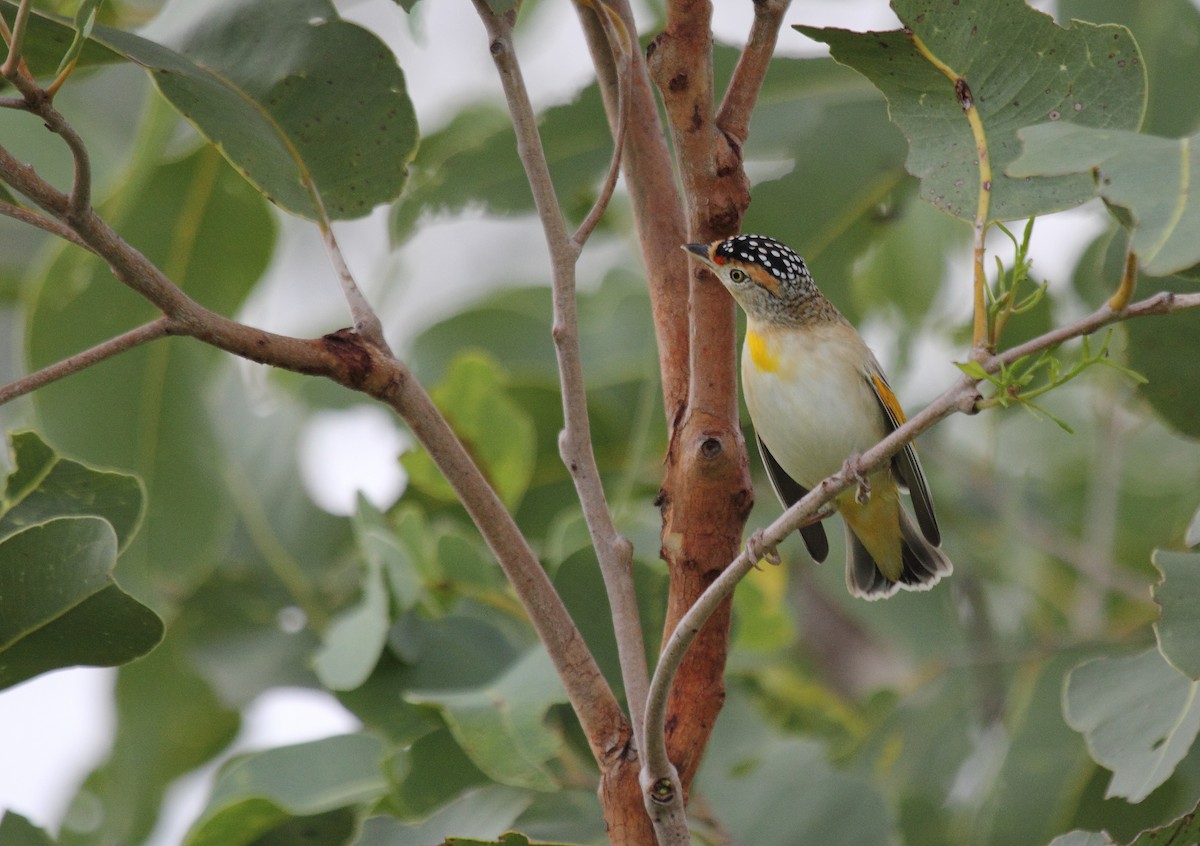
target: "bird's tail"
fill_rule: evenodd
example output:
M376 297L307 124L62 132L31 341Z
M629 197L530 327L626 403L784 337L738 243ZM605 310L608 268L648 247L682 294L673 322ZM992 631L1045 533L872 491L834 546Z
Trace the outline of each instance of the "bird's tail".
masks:
M889 597L899 589L915 591L928 590L942 578L952 573L952 564L944 553L926 539L904 509L897 506L901 536L901 571L898 579L894 580L886 576L858 536L847 524L847 543L848 551L847 586L851 594L867 600L875 600Z

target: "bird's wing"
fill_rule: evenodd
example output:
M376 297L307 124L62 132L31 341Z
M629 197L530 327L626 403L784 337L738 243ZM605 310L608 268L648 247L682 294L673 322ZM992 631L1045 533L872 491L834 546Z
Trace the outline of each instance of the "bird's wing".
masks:
M940 544L940 530L938 526L930 493L914 446L910 441L893 459L893 467L901 482L908 490L911 496L916 517L922 533L929 542L936 546ZM872 367L867 375L891 432L906 422L903 410L879 367Z
M755 436L765 468L774 491L786 508L803 498L809 491L789 476L771 454L760 437ZM800 533L811 556L816 562L823 562L828 555L829 547L828 540L822 523L818 522L801 528Z

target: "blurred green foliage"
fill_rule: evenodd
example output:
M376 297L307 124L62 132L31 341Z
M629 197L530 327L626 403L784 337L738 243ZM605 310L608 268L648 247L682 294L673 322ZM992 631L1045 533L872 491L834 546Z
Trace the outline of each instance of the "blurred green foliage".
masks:
M224 762L187 843L437 843L604 843L591 755L523 611L466 515L419 450L405 455L409 489L384 513L362 500L351 519L325 514L307 498L296 464L305 429L318 410L349 401L289 375L253 373L194 342L162 340L48 387L4 412L4 423L33 422L46 439L17 433L0 518L0 681L6 671L8 577L28 579L34 597L67 596L59 606L28 605L69 633L43 650L60 663L128 663L166 633L156 650L119 670L112 752L80 788L57 836L60 844L140 843L153 831L172 781L211 760ZM1118 326L1108 355L1150 379L1138 387L1113 368L1095 368L1038 401L1075 434L1013 408L946 422L920 443L955 576L935 591L866 604L846 596L839 567L814 567L794 540L784 547L785 566L751 574L736 594L728 696L690 805L698 842L882 844L1130 843L1144 830L1175 832L1200 795L1200 751L1196 750L1197 559L1184 544L1200 479L1194 314ZM970 164L938 172L938 122L892 125L903 98L942 97L935 114L954 116L953 88L888 82L888 101L863 77L829 59L776 59L767 76L745 150L754 193L745 227L784 239L809 259L819 284L871 336L910 409L957 374L947 360L962 356L970 228L921 199ZM542 254L478 261L478 284L510 288L464 305L405 340L406 356L490 476L536 550L614 689L623 696L606 598L557 440L562 415L551 328ZM232 316L256 295L277 247L278 227L266 199L213 148L186 134L155 91L89 54L59 104L98 147L98 211L205 306ZM631 538L647 655L658 651L667 588L655 504L665 440L652 319L621 196L591 246L605 261L578 298L595 451L619 529ZM0 275L9 373L42 367L154 316L89 255L39 239L17 242L6 223ZM502 106L481 96L420 142L405 191L392 206L387 235L401 249L450 220L502 215L532 229L532 204ZM1056 13L1130 28L1073 29L1045 37L1046 50L1117 32L1146 65L1146 131L1179 138L1196 133L1200 106L1181 80L1194 79L1200 14L1187 0L1169 0L1171 25L1152 3L1061 0ZM363 724L361 733L227 758L244 710L266 691L291 685L327 691ZM567 216L578 219L590 205L612 148L596 86L544 111L542 129ZM1001 346L1022 341L1106 301L1120 278L1128 234L1111 218L1066 278L1051 278L1038 306L1008 324ZM1013 34L1035 14L1014 1L989 6L963 2L1004 34L985 46L958 44L977 99L989 98L1030 46ZM0 110L0 141L62 181L68 169L12 110ZM101 661L77 647L103 630L79 609L103 594L120 601L100 616L125 623ZM22 816L0 820L0 845L54 842ZM146 4L105 4L101 23L127 29L147 15ZM205 48L261 71L235 29ZM85 563L92 592L61 592L66 560ZM1143 279L1139 293L1195 288L1186 276ZM1113 101L1122 127L1142 105L1135 85ZM30 31L51 70L62 30ZM296 39L293 59L331 61L316 41ZM749 529L778 514L764 483ZM947 3L896 4L915 19L926 5L961 30ZM717 48L717 86L729 77L736 51ZM328 141L321 163L337 176L341 147ZM378 58L381 41L337 30ZM1182 215L1176 233L1194 246L1196 222ZM1033 253L1059 247L1034 226ZM935 172L910 175L915 150ZM994 239L995 255L1011 266L1008 241ZM1032 212L1062 201L1034 193ZM1093 196L1086 172L1073 199ZM94 555L69 560L69 545Z

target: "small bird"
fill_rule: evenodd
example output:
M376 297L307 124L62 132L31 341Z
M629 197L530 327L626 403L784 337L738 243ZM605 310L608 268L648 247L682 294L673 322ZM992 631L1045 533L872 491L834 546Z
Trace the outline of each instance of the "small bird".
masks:
M742 387L764 465L777 495L787 508L825 478L839 471L847 459L868 449L904 422L904 414L879 364L856 330L817 288L803 259L790 248L767 236L746 234L707 244L682 245L714 273L748 315L741 363ZM927 590L952 571L951 562L939 548L940 536L932 501L914 446L910 443L884 468L865 479L869 494L863 502L854 488L844 492L832 503L847 525L847 587L851 594L871 601L887 597L899 590ZM799 530L810 554L819 563L829 552L824 526L818 522ZM910 491L917 524L900 505L899 488Z

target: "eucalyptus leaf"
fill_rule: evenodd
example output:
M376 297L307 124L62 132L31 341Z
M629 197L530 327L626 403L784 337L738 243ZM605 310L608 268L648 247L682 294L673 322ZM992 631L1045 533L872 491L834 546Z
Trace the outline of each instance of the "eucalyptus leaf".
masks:
M149 652L163 637L163 623L152 611L119 590L112 575L117 555L117 539L110 524L97 516L56 518L21 530L0 541L0 690L44 672L76 665L111 666L127 663Z
M149 836L158 819L164 795L172 780L209 760L234 739L240 723L239 714L220 703L211 688L189 666L178 640L169 635L162 645L140 661L121 668L116 685L117 727L110 757L87 777L75 798L59 835L62 846L84 846L97 843L141 843Z
M263 194L288 211L311 219L361 217L378 204L393 200L402 189L418 137L415 114L406 92L404 77L390 49L369 31L340 19L329 0L229 0L201 16L173 49L127 32L96 25L89 39L144 68L162 93Z
M1192 681L1164 661L1158 650L1152 649L1137 655L1117 658L1100 658L1083 663L1070 672L1064 694L1064 713L1071 727L1084 734L1092 758L1114 772L1105 795L1124 797L1138 803L1169 778L1192 745L1200 728L1200 682Z
M488 356L468 351L460 354L442 381L431 389L431 395L468 450L480 465L502 500L512 509L518 505L529 485L536 459L534 426L527 413L507 395L505 388L506 376L502 367ZM406 453L402 458L412 486L427 494L446 501L456 501L457 497L425 450Z
M37 827L21 814L6 809L0 817L0 846L53 846L53 842L50 836L42 829Z
M72 51L76 32L75 23L70 19L32 8L23 45L22 58L35 78L51 77L55 74L66 56ZM81 68L116 63L123 60L119 53L95 41L83 41L78 53L76 65ZM0 0L0 12L6 21L13 21L18 4L12 0ZM81 7L95 4L95 0L83 0ZM0 79L0 92L8 86L7 81Z
M0 503L0 540L23 528L57 517L94 515L104 518L116 532L120 548L127 546L137 530L143 515L145 495L141 481L134 476L109 470L101 470L61 456L33 431L22 431L9 434L10 450L14 471L7 479Z
M258 842L257 838L275 829L289 818L307 817L353 806L361 806L379 799L389 788L381 768L386 746L375 737L359 734L332 737L292 746L280 747L242 756L226 763L217 777L208 805L185 839L185 846L236 846Z
M1132 246L1144 271L1154 276L1168 276L1200 263L1200 207L1191 184L1192 175L1200 170L1200 134L1178 139L1160 138L1127 131L1054 123L1027 127L1018 133L1024 145L1023 153L1009 164L1007 171L1013 177L1060 176L1066 174L1093 174L1096 192L1111 205L1127 210L1132 218Z
M1005 175L1006 166L1019 153L1017 130L1030 124L1060 120L1091 127L1137 129L1147 101L1145 68L1135 42L1124 27L1073 22L1068 30L1018 0L961 0L952 4L930 0L896 0L892 7L907 29L864 33L799 26L800 32L829 45L835 59L865 74L888 98L890 117L910 140L906 168L921 180L921 197L954 217L972 221L977 213L981 179L979 151L961 101L970 100L982 124L991 170L989 220L1011 220L1073 207L1093 195L1089 176L1080 175L1024 180ZM966 86L956 92L956 79Z
M427 846L432 843L444 843L448 836L493 837L509 828L533 800L528 791L500 785L492 785L467 792L421 822L407 823L388 815L371 816L363 824L362 833L354 846Z
M1200 555L1192 553L1176 553L1159 550L1154 553L1153 562L1163 578L1153 589L1154 598L1161 609L1161 616L1154 626L1161 654L1173 667L1194 681L1200 681Z
M553 705L567 701L565 692L543 647L532 650L485 687L466 691L410 691L406 697L410 702L436 706L441 712L456 740L478 768L498 783L543 791L555 790L558 782L544 765L559 749L561 740L543 722L547 710Z

